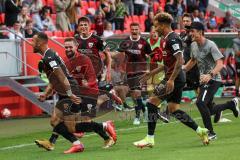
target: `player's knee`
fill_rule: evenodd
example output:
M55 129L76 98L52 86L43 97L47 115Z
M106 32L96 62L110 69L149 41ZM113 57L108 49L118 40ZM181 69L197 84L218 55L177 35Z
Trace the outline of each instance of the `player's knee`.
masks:
M57 126L60 122L60 119L58 117L54 116L52 116L50 120L50 125L53 127Z
M156 106L158 106L160 104L160 100L154 97L150 97L148 100L148 102Z

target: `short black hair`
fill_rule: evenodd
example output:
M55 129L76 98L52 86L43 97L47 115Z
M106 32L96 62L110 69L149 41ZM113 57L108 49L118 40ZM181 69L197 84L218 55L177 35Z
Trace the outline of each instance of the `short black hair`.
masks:
M78 19L78 24L81 22L86 22L90 24L90 22L91 22L89 18L85 16L83 16Z
M135 22L133 22L130 24L130 28L132 26L136 26L140 27L139 23Z
M165 12L161 13L156 14L155 18L154 16L154 21L156 21L161 24L161 23L169 25L171 25L172 21L173 23L173 17L168 13Z
M36 33L36 34L38 38L38 39L42 40L46 42L48 42L48 38L47 34L46 34L43 32L40 32Z
M192 22L193 20L193 19L192 15L188 13L184 13L182 17L182 19L185 17L187 17L191 19Z
M26 26L27 25L31 23L32 23L34 22L30 19L29 18L26 22Z
M69 37L68 37L64 39L64 42L74 42L75 46L76 45L78 44L75 38Z

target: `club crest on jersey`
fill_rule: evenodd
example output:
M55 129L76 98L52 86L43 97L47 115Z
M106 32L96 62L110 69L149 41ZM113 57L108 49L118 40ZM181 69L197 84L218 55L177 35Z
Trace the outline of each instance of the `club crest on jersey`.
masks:
M88 43L89 48L92 48L93 47L93 43Z
M166 42L163 42L163 48L165 48L166 44Z
M76 69L77 72L80 72L82 67L81 66L77 66Z
M141 49L142 49L143 45L142 44L138 44L138 48Z

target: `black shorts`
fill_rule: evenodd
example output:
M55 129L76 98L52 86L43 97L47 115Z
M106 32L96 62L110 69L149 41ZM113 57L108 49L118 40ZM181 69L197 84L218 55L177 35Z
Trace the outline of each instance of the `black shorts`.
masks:
M236 72L238 77L240 77L240 62L236 62Z
M81 112L81 116L96 117L96 109L97 101L97 97L92 97L94 96L89 97L85 96L83 97L82 98L82 103L80 104L81 108L80 110Z
M141 77L142 77L144 73L137 73L135 74L131 74L127 75L127 83L131 91L132 90L141 90L141 86L140 82L139 82Z
M162 100L166 100L168 103L171 102L178 104L180 104L182 96L182 92L185 85L185 81L175 81L174 84L174 88L173 92L172 92L169 94L165 96L160 98Z
M199 86L200 84L199 83L200 79L199 81L200 74L199 73L198 67L195 66L195 67L190 70L191 71L187 72L186 77L186 88L183 89L186 90L196 90Z
M200 87L200 91L198 95L197 102L201 102L205 104L206 105L208 105L212 103L214 96L218 89L221 85L221 82L212 80L207 84L201 84Z

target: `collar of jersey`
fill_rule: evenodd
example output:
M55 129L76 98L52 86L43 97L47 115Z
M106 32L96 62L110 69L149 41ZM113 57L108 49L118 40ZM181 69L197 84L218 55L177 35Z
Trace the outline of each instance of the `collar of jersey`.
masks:
M172 33L175 31L172 31L168 33L164 38L165 39Z
M81 36L83 35L80 35L81 39L87 39L91 37L92 35L92 33L89 33L91 34L87 37L85 38Z
M44 52L43 57L45 57L46 52L51 48L46 48L48 49Z
M130 36L130 40L133 41L139 41L141 37L140 35L139 37L137 40L133 40L131 34Z

